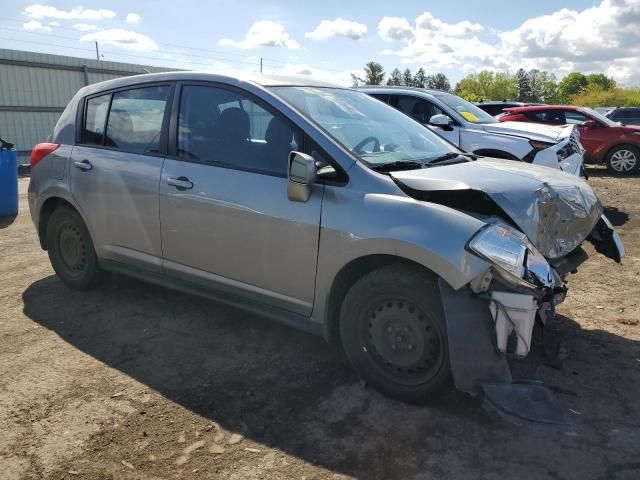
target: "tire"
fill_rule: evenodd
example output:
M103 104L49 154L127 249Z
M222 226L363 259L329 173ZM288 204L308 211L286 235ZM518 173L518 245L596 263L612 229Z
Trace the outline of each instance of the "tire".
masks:
M342 346L351 365L362 378L386 396L410 403L419 403L436 398L450 390L452 384L445 321L436 277L418 266L402 264L393 264L381 267L365 275L355 282L346 295L340 313L340 331Z
M636 173L640 167L640 149L631 145L618 145L608 152L606 159L606 164L609 171L617 175L628 175Z
M46 233L49 258L54 270L63 282L73 289L82 290L88 289L95 285L99 277L99 268L96 253L89 233L80 215L73 209L65 206L57 209L52 213L48 221Z

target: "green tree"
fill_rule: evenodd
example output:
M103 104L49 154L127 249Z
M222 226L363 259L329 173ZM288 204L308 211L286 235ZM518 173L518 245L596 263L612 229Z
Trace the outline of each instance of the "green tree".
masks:
M352 81L355 87L360 84L373 85L378 85L382 84L384 80L385 74L383 66L379 63L371 61L367 63L364 68L364 78L359 77L353 74L351 74Z
M516 77L508 72L495 72L486 70L478 73L469 75L456 84L455 93L470 101L489 100L501 100L505 98L512 98L517 95L516 81Z
M395 68L391 73L387 81L387 85L394 86L398 86L402 85L402 75L399 69Z
M616 87L616 81L602 73L593 73L586 76L587 84L589 86L596 86L603 90L610 90Z
M521 102L529 102L533 101L532 97L533 97L531 81L529 74L523 69L521 67L516 73L517 100Z
M426 88L427 84L427 77L425 72L423 68L419 68L413 78L413 84L415 87L422 88Z
M410 69L409 68L405 69L405 70L402 75L402 85L407 86L413 86L413 76Z
M531 95L531 102L537 102L552 103L554 100L556 95L557 85L556 78L554 74L544 71L540 71L536 69L532 69L528 73Z
M570 98L584 90L588 86L587 77L583 74L579 72L571 72L558 83L557 96L558 100L562 103L569 103Z
M603 89L596 85L589 85L579 93L571 97L569 100L571 104L575 105L595 107L629 107L640 106L640 87L627 87L629 88L616 87L609 89Z
M436 74L428 76L426 84L427 88L447 91L451 91L451 85L449 80L444 73L437 73Z

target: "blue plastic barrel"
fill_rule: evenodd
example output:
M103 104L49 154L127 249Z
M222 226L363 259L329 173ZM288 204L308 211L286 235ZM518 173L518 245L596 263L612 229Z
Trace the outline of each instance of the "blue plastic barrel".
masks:
M17 151L13 148L0 148L0 216L9 216L16 215L18 211L18 176Z

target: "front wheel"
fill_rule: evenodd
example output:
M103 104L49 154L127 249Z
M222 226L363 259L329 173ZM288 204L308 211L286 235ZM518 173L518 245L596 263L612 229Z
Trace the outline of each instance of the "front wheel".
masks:
M444 316L436 277L418 266L398 264L381 267L363 276L349 290L342 305L340 317L340 331L343 348L352 366L361 377L385 395L404 401L414 403L431 399L448 390L452 384Z
M70 207L61 207L54 211L48 221L46 234L49 258L56 273L64 283L72 288L80 290L88 289L95 284L99 275L98 261L90 235L80 215Z
M637 172L640 167L640 150L634 146L628 145L620 145L611 150L608 154L606 159L607 167L611 172L617 175L628 175Z

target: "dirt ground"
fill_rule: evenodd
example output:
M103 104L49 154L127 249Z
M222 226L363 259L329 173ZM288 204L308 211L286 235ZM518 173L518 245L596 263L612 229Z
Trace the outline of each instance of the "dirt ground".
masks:
M27 179L20 179L21 199L19 217L0 226L0 478L5 479L339 479L628 479L640 479L640 223L640 178L611 178L602 171L592 171L591 181L626 244L627 256L621 267L587 248L592 258L569 280L570 294L560 310L571 352L561 369L546 367L536 353L516 366L517 375L540 380L553 387L568 420L563 425L514 424L486 411L479 400L457 393L429 406L409 406L387 399L361 384L336 352L322 340L226 306L116 276L108 277L97 290L80 293L69 290L54 276L46 254L39 247L26 202Z

